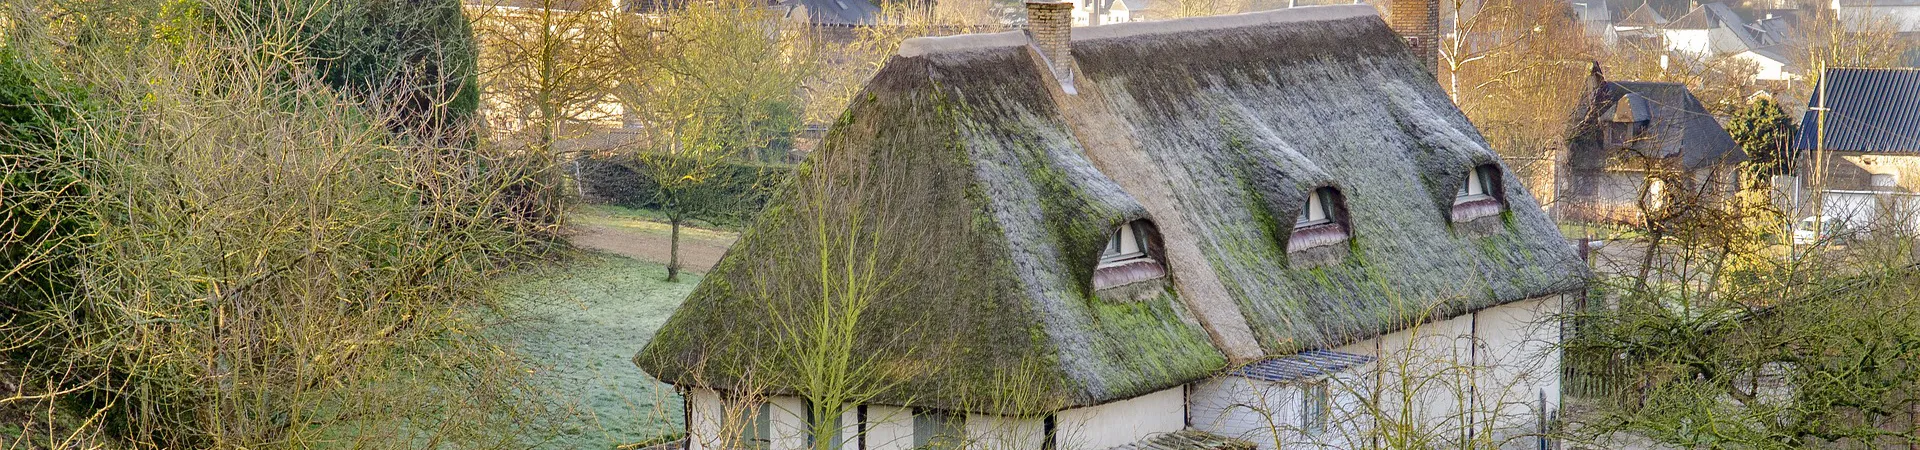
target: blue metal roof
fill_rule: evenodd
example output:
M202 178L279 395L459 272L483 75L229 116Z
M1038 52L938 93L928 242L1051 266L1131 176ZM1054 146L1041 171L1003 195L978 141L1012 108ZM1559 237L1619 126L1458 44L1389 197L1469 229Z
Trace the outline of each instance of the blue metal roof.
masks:
M1830 150L1873 152L1920 152L1920 69L1887 69L1829 68L1824 75L1825 88L1830 98L1824 103L1829 110L1825 123L1825 147ZM1808 110L1803 117L1795 148L1801 150L1816 148L1820 125L1816 108L1821 106L1820 90L1817 86L1808 103Z
M1263 360L1243 366L1228 373L1228 375L1275 382L1292 382L1327 375L1374 361L1375 357L1325 350L1310 350L1282 357Z

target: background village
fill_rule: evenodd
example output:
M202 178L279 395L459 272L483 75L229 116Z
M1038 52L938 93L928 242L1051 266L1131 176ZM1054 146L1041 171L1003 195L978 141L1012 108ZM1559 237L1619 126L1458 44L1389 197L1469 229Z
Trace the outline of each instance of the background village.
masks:
M1382 0L1085 0L1027 3L1003 0L12 0L0 14L0 449L136 448L999 449L1741 449L1920 448L1920 1Z

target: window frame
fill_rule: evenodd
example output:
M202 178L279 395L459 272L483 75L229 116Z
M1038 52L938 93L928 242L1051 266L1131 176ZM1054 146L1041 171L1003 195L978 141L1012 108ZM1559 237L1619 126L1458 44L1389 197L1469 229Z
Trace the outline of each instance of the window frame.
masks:
M1348 242L1352 238L1344 203L1344 195L1334 186L1329 185L1316 187L1309 191L1307 201L1301 206L1301 212L1288 236L1285 248L1287 252L1292 253ZM1319 217L1314 216L1317 210Z
M967 446L968 437L966 433L966 414L926 408L913 408L912 415L913 448L921 450L964 450ZM944 433L958 430L959 436L950 436ZM952 439L951 442L941 440L943 438Z
M737 447L742 449L763 450L771 448L773 439L772 430L771 403L767 401L752 401L745 407L747 414L742 414L740 418L746 421L740 428L735 438ZM747 399L736 397L732 401L739 402L750 402ZM725 407L723 402L723 415Z
M813 401L802 398L802 406L805 418L803 422L806 445L810 449L814 448L818 436L814 435L816 419L818 419L814 414ZM841 416L845 416L846 410L842 409L841 414L831 418L834 434L831 438L836 442L831 448L838 450L843 450L848 446L844 436L844 424Z
M1492 164L1480 164L1469 169L1467 177L1456 192L1454 204L1458 205L1481 200L1492 199L1499 200L1500 181L1497 167ZM1473 191L1476 186L1480 189L1477 193Z
M1109 237L1109 244L1103 248L1098 268L1112 267L1152 258L1146 232L1141 225L1142 219L1135 219L1116 229ZM1134 245L1134 252L1125 252L1126 244L1130 241Z
M1338 222L1339 218L1334 208L1336 191L1331 186L1322 186L1310 191L1306 202L1302 207L1301 213L1294 224L1295 229L1306 228ZM1317 218L1312 217L1315 213L1319 213L1321 217Z
M1329 420L1331 405L1327 379L1319 379L1299 384L1301 403L1299 427L1302 433L1309 436L1317 435L1325 431Z

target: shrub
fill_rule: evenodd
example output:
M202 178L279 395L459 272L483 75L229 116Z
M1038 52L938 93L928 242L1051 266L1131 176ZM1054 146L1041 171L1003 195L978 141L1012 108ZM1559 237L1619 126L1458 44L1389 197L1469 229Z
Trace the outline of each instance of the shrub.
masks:
M523 160L485 146L447 145L448 139L389 131L408 120L404 112L356 99L331 88L301 55L298 43L267 31L294 28L269 18L252 28L213 33L192 29L176 30L178 41L116 53L77 48L8 57L0 82L4 104L37 106L0 110L10 125L4 162L7 230L44 230L1 233L0 287L8 297L0 317L0 386L22 386L40 396L0 399L0 403L31 403L22 438L28 447L67 447L74 438L139 448L486 447L513 445L530 408L521 399L523 368L485 330L499 306L492 281L547 248L537 236L546 224L521 220L508 198L545 187L527 181L550 167L526 167ZM46 89L56 77L83 87L89 101ZM32 70L20 60L60 61L58 72ZM19 285L56 287L28 292L32 301L15 301Z
M773 187L791 177L794 165L774 164L729 160L719 164L714 179L702 185L707 194L720 199L708 213L696 215L699 219L720 224L740 224L753 218L768 202ZM648 164L644 160L619 156L600 158L580 158L576 180L580 184L586 201L643 209L662 210L662 194L649 177L643 175L641 164Z

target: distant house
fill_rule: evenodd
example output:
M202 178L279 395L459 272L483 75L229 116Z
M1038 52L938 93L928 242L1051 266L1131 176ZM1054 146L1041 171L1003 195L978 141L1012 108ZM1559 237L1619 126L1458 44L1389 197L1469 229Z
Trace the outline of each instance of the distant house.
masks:
M1897 221L1911 223L1920 203L1914 195L1920 194L1920 69L1890 69L1828 68L1810 99L1793 149L1804 167L1825 170L1802 170L1804 184L1823 202L1821 214L1860 226L1895 213ZM1798 205L1800 214L1812 215L1813 198L1806 198Z
M1747 158L1727 132L1683 83L1605 81L1596 69L1592 78L1593 96L1577 111L1575 135L1570 139L1556 199L1555 211L1563 219L1599 222L1636 222L1643 219L1643 213L1668 206L1679 195L1725 193L1737 188L1737 164Z
M1070 3L1029 3L1028 31L908 40L866 86L803 169L634 359L637 365L684 394L690 448L798 449L817 439L835 439L846 449L885 450L917 448L1126 449L1348 448L1368 442L1375 425L1429 428L1437 439L1495 436L1536 449L1546 438L1534 435L1560 407L1557 312L1585 285L1586 267L1548 217L1436 83L1432 73L1370 5L1309 7L1240 15L1070 28ZM870 364L869 391L837 417L814 417L790 377L811 372L796 362L791 326L823 306L821 275L843 273L816 259L822 220L855 220L891 231L855 240L886 283L851 331L851 355ZM816 197L821 183L871 187ZM811 424L840 431L812 437Z
M1575 18L1585 32L1587 36L1605 44L1612 45L1618 40L1617 32L1614 27L1616 13L1624 13L1624 11L1615 11L1614 6L1619 3L1606 0L1574 0L1571 5L1575 14Z
M786 9L788 19L803 22L816 27L839 28L871 26L876 24L881 8L867 0L785 0L779 4Z
M1148 9L1150 5L1150 0L1070 0L1074 7L1072 13L1072 21L1074 26L1089 26L1150 20Z
M1716 2L1695 7L1686 14L1665 24L1661 29L1670 50L1700 57L1744 52L1759 45L1759 41L1752 35L1746 23L1725 4Z
M1920 0L1830 0L1828 6L1837 13L1842 21L1857 30L1866 27L1887 25L1899 32L1920 32Z

